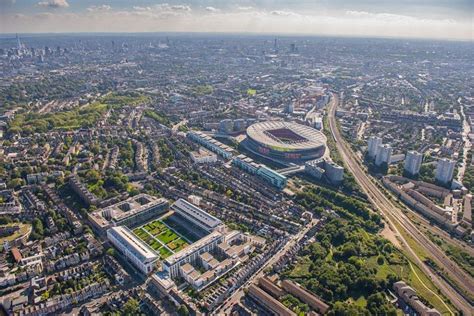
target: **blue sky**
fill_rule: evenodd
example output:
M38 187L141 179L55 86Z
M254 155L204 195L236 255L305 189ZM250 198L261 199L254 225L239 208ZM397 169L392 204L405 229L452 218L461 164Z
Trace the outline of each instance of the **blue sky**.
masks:
M0 0L0 33L25 32L102 32L179 31L277 33L328 35L442 38L452 39L473 40L473 30L474 0L302 0L241 0L237 1L221 0L171 0L165 1L135 0Z

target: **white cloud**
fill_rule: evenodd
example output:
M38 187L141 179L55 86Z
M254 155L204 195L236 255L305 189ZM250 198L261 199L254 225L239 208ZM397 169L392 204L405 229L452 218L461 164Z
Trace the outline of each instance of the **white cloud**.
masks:
M145 6L147 7L139 6L133 6L133 10L142 12L145 11L156 13L170 13L174 12L178 13L180 12L184 13L193 11L189 5L170 5L167 3L163 3L165 4L160 4L152 6Z
M205 8L206 11L211 12L219 12L220 10L214 7L210 6L209 6Z
M391 20L389 21L398 20L396 21L404 20L408 20L412 21L417 19L413 17L388 13L373 13L365 11L347 11L346 10L345 15L350 17L366 19L374 19Z
M150 6L136 6L129 10L116 10L105 7L101 10L97 10L68 15L59 11L54 11L45 15L24 15L20 16L10 15L2 16L2 32L82 32L106 31L115 32L212 32L218 30L222 32L231 32L268 33L352 36L416 37L421 38L456 39L471 39L474 27L470 21L439 19L423 19L409 16L384 13L373 13L362 11L350 11L332 15L320 13L308 14L282 10L270 11L254 9L242 10L238 9L213 11L208 9L194 10L186 4L176 5L161 4Z
M173 5L169 7L171 10L176 11L187 11L187 12L191 11L191 7L188 5Z
M133 9L137 11L151 11L152 9L152 8L148 6L149 7L133 6Z
M102 12L111 10L111 6L109 5L94 5L87 8L87 11L92 12Z
M249 6L241 6L237 7L238 10L243 11L248 11L253 9L253 7Z
M44 1L38 2L38 5L43 7L58 8L65 8L69 7L69 3L65 0L51 0L47 1Z
M274 10L276 11L271 11L270 14L276 16L299 16L299 14L293 13L295 12L280 10Z

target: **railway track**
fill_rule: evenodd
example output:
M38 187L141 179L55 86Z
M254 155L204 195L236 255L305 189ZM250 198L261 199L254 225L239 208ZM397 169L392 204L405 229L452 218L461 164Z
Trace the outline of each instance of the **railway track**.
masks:
M381 213L391 228L396 234L405 249L424 273L429 276L432 281L451 301L454 305L466 315L472 315L474 308L467 298L431 270L426 263L421 260L418 255L400 232L397 226L402 228L408 236L418 243L421 249L430 254L433 260L439 267L443 268L444 272L463 290L468 293L474 293L474 284L473 279L444 254L445 253L427 237L421 233L408 217L404 214L402 210L392 203L370 178L361 166L351 149L342 137L337 127L335 116L335 110L339 101L337 96L333 94L328 113L329 125L337 147L346 165L367 195L369 200Z

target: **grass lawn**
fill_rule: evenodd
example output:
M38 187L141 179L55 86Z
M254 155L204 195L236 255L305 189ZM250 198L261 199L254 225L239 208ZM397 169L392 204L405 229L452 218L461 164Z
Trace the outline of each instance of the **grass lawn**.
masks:
M294 269L292 271L290 275L290 277L295 278L305 277L310 274L309 272L309 268L311 264L311 262L309 258L307 257L301 257Z
M163 247L159 249L159 251L161 259L165 259L173 254L173 253L169 251L169 250L164 247Z
M409 266L404 268L403 280L409 280L410 285L418 292L418 294L427 300L442 314L452 314L449 310L453 312L456 311L452 304L448 303L444 297L440 294L438 294L438 289L417 265L412 264L413 270ZM398 227L400 232L407 241L412 249L416 252L420 259L424 260L430 256L420 247L416 241L411 238L401 227Z
M158 220L155 221L147 224L144 227L148 232L154 236L156 236L160 234L164 231L167 230L167 227Z
M257 91L254 89L249 89L248 88L247 93L249 96L252 96L256 95Z
M0 238L0 247L3 248L3 243L7 241L9 242L14 240L26 234L30 231L32 225L20 223L9 223L11 224L1 225L3 227L15 226L19 226L19 230L15 231L13 234L6 236Z
M361 296L356 300L353 302L358 306L365 307L367 304L366 298L363 296Z
M155 251L159 250L162 246L160 243L155 240L152 240L151 244L150 245Z
M172 241L180 237L173 232L174 231L168 230L163 233L155 237L165 244L167 244Z
M412 264L413 270L407 271L409 275L408 279L410 283L416 290L419 294L430 302L441 314L446 315L452 314L450 311L454 312L455 310L451 304L447 303L445 304L440 297L435 286L418 267L414 264ZM445 306L448 305L449 309ZM428 286L429 290L426 288ZM431 293L434 292L435 294Z
M134 234L146 243L157 252L158 252L162 260L179 251L183 249L189 245L186 241L165 225L159 220L156 220L133 230ZM168 249L162 245L166 245L169 249ZM152 238L150 234L153 236Z

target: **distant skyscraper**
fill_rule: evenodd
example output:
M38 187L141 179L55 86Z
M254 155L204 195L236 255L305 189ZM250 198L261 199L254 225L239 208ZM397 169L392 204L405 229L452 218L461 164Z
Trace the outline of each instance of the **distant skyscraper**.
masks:
M415 151L409 151L406 156L405 161L404 167L405 171L412 175L417 175L419 172L421 165L423 156L422 154Z
M435 177L437 181L441 183L446 184L450 182L453 178L455 165L456 163L455 161L444 158L438 160L437 165Z
M224 119L220 121L219 127L219 131L225 133L230 133L232 132L234 127L234 123L232 119Z
M376 156L375 163L377 166L381 166L383 163L390 164L392 153L392 148L390 145L386 144L384 145L379 145L378 148Z
M370 158L374 158L377 156L377 152L378 148L382 143L382 139L380 137L372 136L371 136L368 141L368 154Z
M296 46L296 45L297 44L293 43L291 44L290 45L290 51L291 53L295 53L297 51Z
M19 51L22 50L23 46L22 45L19 37L17 33L16 36L17 44L17 48Z
M294 105L293 101L292 101L288 103L286 110L286 112L291 114L292 113L294 112Z

